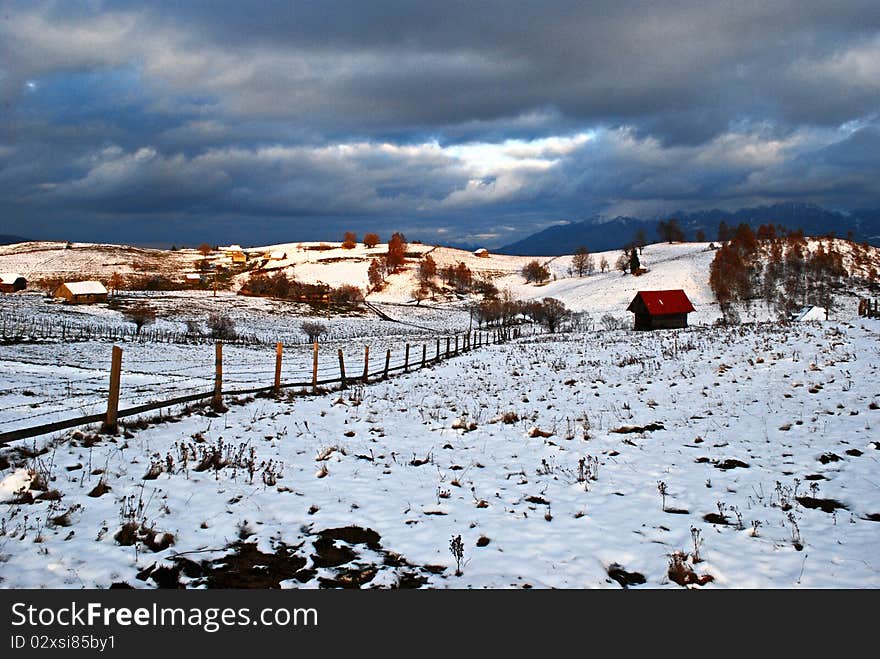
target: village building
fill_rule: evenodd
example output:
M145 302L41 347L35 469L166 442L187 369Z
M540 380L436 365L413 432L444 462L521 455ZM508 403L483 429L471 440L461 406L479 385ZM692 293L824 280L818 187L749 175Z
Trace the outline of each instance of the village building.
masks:
M687 314L696 310L682 289L675 290L651 291L639 291L626 309L635 315L635 322L634 329L639 330L670 329L687 327Z
M484 248L479 248L481 249L478 249L474 252L474 256L481 258L488 258L490 257L490 253L488 249Z
M24 276L17 273L0 273L0 293L10 293L23 290L27 287L27 282Z
M281 261L287 258L286 252L280 250L276 250L269 253L266 258L271 261Z
M90 304L102 302L106 302L108 297L108 291L101 282L95 281L83 281L79 282L67 282L60 285L53 293L53 297L63 299L66 304Z

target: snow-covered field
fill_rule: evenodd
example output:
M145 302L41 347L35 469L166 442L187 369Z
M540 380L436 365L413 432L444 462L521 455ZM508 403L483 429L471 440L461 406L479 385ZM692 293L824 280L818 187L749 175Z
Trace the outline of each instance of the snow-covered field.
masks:
M89 427L21 441L0 449L0 587L208 586L513 588L526 587L727 587L878 587L880 524L880 390L877 386L880 322L854 317L859 291L844 291L829 321L784 325L756 322L733 328L713 325L720 314L706 281L713 252L707 244L648 245L640 257L648 272L637 278L613 271L572 278L570 257L538 258L552 273L545 285L526 284L520 271L533 257L494 255L484 259L460 250L415 244L409 252L431 255L440 267L461 262L519 300L554 297L592 318L595 332L538 334L476 350L401 377L317 395L292 387L281 397L228 396L226 412L198 406L127 418L122 434L108 437ZM434 354L436 340L470 328L469 298L411 301L419 260L412 256L408 268L390 276L365 309L338 316L285 301L238 296L233 291L124 292L115 305L64 306L50 303L37 291L0 295L4 341L0 346L0 433L105 410L112 329L127 326L125 307L146 300L159 314L152 331L183 332L188 322L204 323L211 313L225 314L255 345L224 346L224 391L247 390L273 383L275 341L285 343L282 382L309 382L313 358L300 324L307 319L327 325L319 353L319 380L338 376L337 350L343 350L349 375L362 373L365 345L374 374L390 349L392 367L402 363L404 344L412 344L411 364ZM30 279L153 272L176 277L202 257L193 250L166 252L107 245L30 244L0 247L0 271L20 271ZM212 389L214 364L213 345L124 338L121 408ZM295 243L246 250L257 268L281 269L301 281L365 285L369 260L384 249L309 249L319 244ZM601 330L603 314L631 323L626 307L638 290L683 288L696 307L687 330L646 333ZM740 314L745 321L765 320L771 312L756 305ZM460 566L449 543L461 536ZM34 336L17 337L13 328L29 326ZM286 252L282 262L264 258L271 251ZM87 338L93 328L104 328L105 338ZM613 267L619 252L608 252L603 255ZM66 341L53 330L64 322Z
M880 587L880 478L878 460L880 322L850 322L747 325L733 328L701 327L658 333L606 332L535 336L470 352L436 367L362 387L315 396L231 401L227 413L199 410L110 438L81 430L19 443L0 454L0 587L81 588L123 583L140 588L177 584L315 587L419 585L438 588L603 587L678 587L669 575L705 588ZM460 535L463 554L459 577L449 541Z
M392 351L392 367L403 363L405 344L411 344L413 360L421 358L421 345L427 345L434 357L437 339L468 328L469 313L456 308L404 307L387 304L378 305L388 316L401 322L383 321L371 312L346 316L314 316L303 306L268 299L244 297L221 291L216 298L205 292L188 291L164 293L128 293L125 300L146 300L162 312L154 327L177 332L184 331L186 320L203 321L212 311L231 317L237 329L262 340L264 345L246 346L226 345L223 354L224 389L232 391L271 385L275 376L275 342L285 343L282 376L283 383L311 382L313 351L300 326L305 319L317 320L327 327L319 352L319 380L339 377L338 350L342 348L349 375L363 372L365 346L372 350L371 373L382 367L387 349ZM101 412L105 410L112 342L105 340L61 341L57 326L53 338L0 344L0 432ZM212 390L214 374L214 346L209 342L194 345L135 341L130 337L118 343L123 349L121 408ZM120 327L127 324L122 312L101 305L67 306L46 303L39 294L28 293L0 297L0 316L20 318L24 324L33 321L51 328L62 319L67 325L67 335L77 337L77 328L93 326Z

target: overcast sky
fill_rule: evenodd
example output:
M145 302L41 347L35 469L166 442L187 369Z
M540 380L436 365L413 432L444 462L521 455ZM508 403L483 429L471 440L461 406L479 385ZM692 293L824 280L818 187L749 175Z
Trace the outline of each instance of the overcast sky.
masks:
M342 231L404 231L409 238L501 245L554 222L626 214L643 216L713 207L728 209L781 201L809 201L837 209L880 207L880 2L622 2L329 1L45 2L0 1L0 232L39 238L148 243L238 242L252 244L305 239L340 239Z

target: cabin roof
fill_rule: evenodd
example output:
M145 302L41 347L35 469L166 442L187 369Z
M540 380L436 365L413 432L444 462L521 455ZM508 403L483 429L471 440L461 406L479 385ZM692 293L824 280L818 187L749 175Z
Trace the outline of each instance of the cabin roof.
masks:
M694 307L683 290L676 289L674 290L650 291L639 291L633 299L627 310L634 313L643 312L642 305L649 315L655 316L662 315L688 313L695 311Z
M23 275L17 273L9 272L4 273L0 273L0 284L8 284L10 285L15 284L16 281L20 279L24 279Z
M62 285L73 295L92 295L107 294L108 292L102 283L97 281L82 281L80 282L66 282Z

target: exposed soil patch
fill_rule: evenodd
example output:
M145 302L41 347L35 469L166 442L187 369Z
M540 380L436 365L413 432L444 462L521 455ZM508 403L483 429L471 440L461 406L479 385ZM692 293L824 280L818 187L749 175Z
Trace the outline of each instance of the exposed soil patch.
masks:
M833 453L826 453L821 455L818 459L819 462L823 464L827 464L831 462L838 462L843 458Z
M727 459L722 461L715 464L715 468L723 470L729 470L739 468L750 468L750 465L746 463L736 459Z
M714 580L713 576L709 574L698 575L687 561L687 556L677 551L671 558L668 570L668 578L679 585L685 587L691 585L697 585L701 586Z
M88 493L88 496L96 498L102 496L111 490L110 486L101 479L96 486Z
M703 516L704 521L713 524L726 525L729 523L727 517L723 516L718 513L709 513Z
M845 505L834 499L822 499L805 496L799 496L797 499L798 503L807 508L814 509L819 509L827 513L832 513L837 509L848 509Z
M858 457L864 454L861 450L853 448L854 449L849 449L845 451L846 454L853 457Z
M357 554L352 550L345 546L337 546L332 538L326 537L319 537L314 543L315 553L311 557L313 566L318 568L327 567L334 567L346 564L357 558Z
M338 528L326 529L319 532L318 535L322 538L334 540L340 540L350 544L363 544L371 549L376 550L381 549L380 541L382 537L375 531L368 528L365 529L357 526L347 526Z
M870 521L880 522L880 513L871 513L864 516L863 519Z
M371 581L375 576L378 570L375 566L367 566L363 567L348 568L337 572L336 576L331 578L323 577L319 578L319 583L322 588L334 588L353 589L360 588Z
M617 563L612 563L607 569L608 576L617 582L625 589L630 586L643 584L647 582L645 578L641 573L627 571Z
M128 522L121 527L114 536L114 540L122 546L131 546L138 542L155 552L163 551L175 543L174 534L159 532L142 524L140 525L135 522Z
M137 578L143 581L151 580L158 588L202 587L213 588L246 588L255 589L280 588L283 581L293 580L305 584L317 578L320 588L360 588L368 586L382 568L397 568L396 581L391 587L405 589L422 587L428 583L430 574L442 574L446 568L442 566L418 566L411 563L398 553L383 549L380 543L381 535L372 529L351 526L320 530L316 533L312 542L314 553L307 557L301 553L302 544L292 547L280 543L274 553L261 552L255 543L237 542L229 547L233 552L218 559L196 562L184 556L171 557L171 565L151 565L138 573ZM356 550L358 546L366 547L380 555L383 559L377 563L375 557L364 559ZM190 579L182 584L181 577Z
M828 479L824 476L820 474L811 474L806 476L805 475L804 480L811 481L826 480Z
M619 434L638 433L648 432L660 430L665 430L664 426L660 423L655 422L642 426L623 426L611 430L611 432Z
M231 546L234 552L216 560L197 563L183 557L174 557L174 567L163 567L152 569L146 574L142 572L137 578L144 580L150 578L160 587L176 587L181 573L195 580L188 585L218 588L262 589L279 588L281 581L297 578L297 573L305 567L307 560L295 553L296 549L281 544L273 555L258 550L256 544L250 543L238 542Z
M668 508L664 508L664 512L671 514L689 514L689 510L685 509L666 507Z

